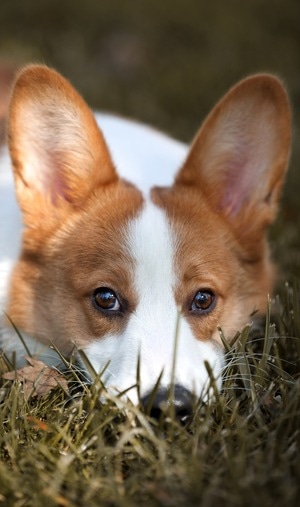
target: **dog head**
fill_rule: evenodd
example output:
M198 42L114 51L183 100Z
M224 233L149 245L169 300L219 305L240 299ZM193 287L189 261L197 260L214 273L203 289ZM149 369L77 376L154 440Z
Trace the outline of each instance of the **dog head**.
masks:
M143 195L134 184L119 177L102 134L88 106L67 81L54 71L42 66L30 66L20 74L14 87L9 116L9 145L14 172L17 197L23 214L24 226L22 253L13 273L8 314L20 330L46 344L53 343L65 355L70 354L74 346L83 349L97 372L104 370L103 380L107 386L122 392L135 384L138 357L140 362L140 393L146 398L159 377L162 391L174 383L181 398L193 390L199 397L205 391L208 380L205 361L209 362L219 385L223 363L222 348L217 328L219 324L228 338L249 321L254 312L264 312L268 294L272 291L273 271L266 239L266 230L276 216L278 201L288 161L290 142L290 113L286 94L280 82L273 76L261 75L249 77L230 90L206 119L171 187L152 189L149 195ZM130 389L128 396L137 402L137 389Z

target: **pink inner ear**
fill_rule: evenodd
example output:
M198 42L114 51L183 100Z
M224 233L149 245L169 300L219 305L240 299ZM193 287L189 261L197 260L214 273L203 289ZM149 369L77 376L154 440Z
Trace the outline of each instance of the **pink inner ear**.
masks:
M223 187L221 191L220 208L229 214L234 217L238 214L246 200L248 198L253 186L248 179L247 170L248 168L247 159L245 156L244 160L240 159L232 162L230 166L226 171L225 174Z
M57 202L59 198L62 198L66 201L71 202L70 198L69 197L69 191L70 189L65 181L56 173L55 177L51 177L51 182L49 177L49 187L51 198L51 202L55 205Z
M28 186L32 188L35 187L46 197L46 196L50 197L51 201L54 205L58 202L59 198L63 199L70 202L70 187L67 180L65 172L64 155L53 150L52 152L50 148L45 149L37 144L32 144L32 148L30 152L26 151L26 161L24 167L25 179Z
M64 173L64 165L62 159L63 155L53 152L51 154L48 152L45 158L47 160L48 164L47 170L44 171L44 179L43 184L46 194L48 191L51 197L51 202L55 205L60 197L67 201L70 201L69 194L70 188L67 182L66 177Z
M257 138L243 139L241 135L236 136L236 143L229 145L218 161L219 170L217 171L222 182L222 186L219 191L219 208L233 217L237 216L243 207L251 202L254 207L260 198L263 199L264 195L269 184L268 171L269 167L273 165L273 154L271 148L270 139L268 134L261 131ZM264 142L260 141L264 138Z

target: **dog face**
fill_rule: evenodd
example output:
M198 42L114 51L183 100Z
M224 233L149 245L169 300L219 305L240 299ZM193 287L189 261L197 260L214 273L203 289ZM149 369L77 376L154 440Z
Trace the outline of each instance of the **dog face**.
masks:
M9 146L14 169L17 196L23 215L24 227L22 251L12 277L8 313L16 327L45 344L54 343L63 354L69 355L75 345L84 350L96 371L103 371L105 385L122 392L135 384L137 363L140 357L141 396L150 392L161 374L161 386L167 388L171 382L201 396L209 382L204 361L209 362L219 385L223 363L221 344L217 328L219 324L228 338L249 321L253 313L265 311L267 295L272 290L273 276L265 234L267 226L274 220L289 153L290 137L290 113L285 91L277 79L268 75L253 76L243 81L230 91L213 110L198 133L183 166L178 172L172 186L167 188L155 187L145 196L133 183L119 178L105 141L89 108L65 79L47 67L33 66L23 70L16 83L11 102L9 122ZM136 389L129 391L130 399L137 401ZM177 351L174 358L175 335Z

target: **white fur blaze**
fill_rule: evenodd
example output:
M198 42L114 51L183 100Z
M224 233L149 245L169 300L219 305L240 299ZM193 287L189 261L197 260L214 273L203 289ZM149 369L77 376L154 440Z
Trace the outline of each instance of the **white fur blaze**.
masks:
M115 387L119 393L136 384L137 362L140 356L140 391L142 397L153 389L160 374L162 373L161 386L168 387L171 382L176 326L178 311L174 295L176 284L176 277L174 269L174 259L176 248L176 235L172 230L163 211L148 201L142 214L129 225L127 247L133 258L135 267L134 282L139 304L130 317L126 328L121 334L108 336L89 345L85 351L95 369L98 373L108 364L103 377L106 387ZM219 383L222 366L222 354L213 343L196 340L185 318L181 317L180 321L175 373L175 383L180 385L200 396L205 392L209 378L203 361L209 362ZM133 402L137 403L137 389L131 389L128 395Z

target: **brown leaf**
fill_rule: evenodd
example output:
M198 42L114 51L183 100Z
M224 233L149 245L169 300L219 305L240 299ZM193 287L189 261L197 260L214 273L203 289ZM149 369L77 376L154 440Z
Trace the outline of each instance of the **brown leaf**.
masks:
M51 390L59 385L66 391L68 390L67 382L63 375L59 373L56 369L49 367L39 360L34 359L30 357L25 357L29 365L14 371L8 372L3 374L2 377L7 380L18 380L23 383L24 396L27 400L31 396L37 397L39 399L50 392Z
M34 428L40 430L44 432L50 431L50 428L48 424L44 421L33 416L28 415L26 418L32 425Z

